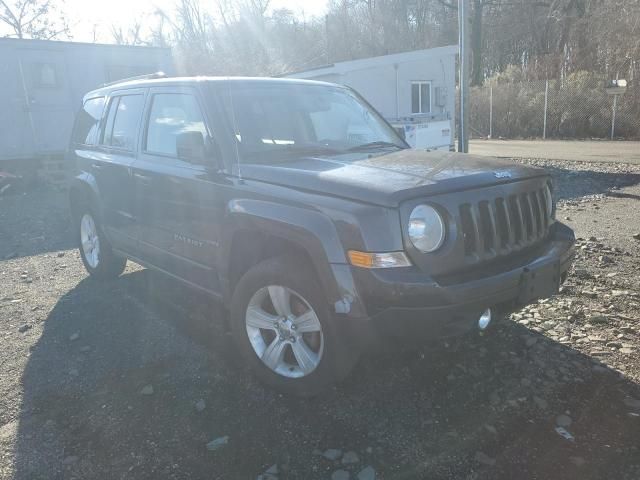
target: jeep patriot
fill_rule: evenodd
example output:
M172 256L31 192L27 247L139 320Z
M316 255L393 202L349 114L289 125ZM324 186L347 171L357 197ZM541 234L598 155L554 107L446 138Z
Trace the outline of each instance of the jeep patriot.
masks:
M70 189L70 205L82 260L91 277L107 279L121 275L128 259L165 274L218 298L228 310L228 326L244 358L263 382L284 392L311 396L346 376L364 349L402 339L432 340L489 327L493 320L535 300L555 294L566 277L574 252L574 233L555 218L552 180L545 170L462 154L414 150L359 94L344 86L301 80L256 78L168 78L157 75L110 84L87 94L77 117L67 156L78 168Z

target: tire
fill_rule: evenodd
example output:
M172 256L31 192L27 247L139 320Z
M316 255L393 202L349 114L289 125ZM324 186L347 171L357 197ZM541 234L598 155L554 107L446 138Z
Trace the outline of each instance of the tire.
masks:
M304 258L283 256L268 259L252 267L239 281L234 291L231 306L231 328L234 339L242 355L259 380L282 393L305 397L317 395L347 376L357 361L358 355L355 349L349 347L332 317L321 288L312 269ZM281 362L272 361L278 354L269 358L268 352L278 352L283 343ZM287 320L281 315L287 304L291 313ZM257 318L260 324L267 327L255 328ZM258 316L249 314L250 310L260 312ZM278 309L273 305L279 303ZM288 302L280 299L288 298Z
M101 280L106 280L118 277L125 270L127 259L119 256L114 253L111 246L102 229L97 217L93 212L91 208L85 207L77 210L77 214L75 218L75 224L76 236L82 261L87 271L91 277Z

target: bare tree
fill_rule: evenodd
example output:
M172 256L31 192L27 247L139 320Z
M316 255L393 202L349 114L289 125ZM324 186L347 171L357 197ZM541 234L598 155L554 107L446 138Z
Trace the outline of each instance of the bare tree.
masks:
M187 44L194 48L207 50L210 46L211 37L210 20L198 0L179 0L176 5L174 13L160 9L156 10L156 15L160 19L162 27L168 25L172 31L176 41L182 44Z
M125 27L113 25L111 27L111 32L114 42L119 45L144 45L148 43L142 39L141 33L142 25L141 20L135 20L129 27Z
M457 42L457 0L330 0L325 18L303 19L290 12L270 8L269 0L176 0L175 13L160 12L162 33L160 42L170 41L176 48L177 63L188 73L265 75L312 67L326 63L453 44ZM618 72L630 79L640 77L640 0L472 0L473 84L478 85L514 65L528 79L564 77L581 70L613 76Z
M153 16L155 20L155 24L150 27L149 43L154 46L161 47L169 47L172 41L171 33L167 31L167 22L165 16L161 10L156 10Z
M62 8L62 0L0 0L0 22L9 27L12 33L7 36L19 38L51 39L62 38L70 38L70 29Z

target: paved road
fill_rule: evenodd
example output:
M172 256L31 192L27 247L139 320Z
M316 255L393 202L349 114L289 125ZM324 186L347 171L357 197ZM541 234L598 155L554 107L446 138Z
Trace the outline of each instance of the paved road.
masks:
M551 159L562 160L619 162L624 163L640 164L640 142L624 141L572 141L550 140L545 141L539 140L471 140L470 145L470 153L489 156Z

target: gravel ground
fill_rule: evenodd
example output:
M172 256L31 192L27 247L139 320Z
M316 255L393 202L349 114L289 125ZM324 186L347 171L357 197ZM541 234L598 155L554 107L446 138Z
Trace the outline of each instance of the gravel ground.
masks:
M284 397L262 387L241 367L227 336L216 321L223 314L215 303L131 263L123 277L102 285L87 278L68 230L65 195L44 189L0 197L0 389L0 478L27 479L188 479L495 479L640 478L640 239L640 170L638 166L529 160L551 169L557 181L558 217L573 227L581 239L574 271L558 296L523 310L484 336L474 335L427 349L367 356L344 384L319 398L304 400Z

